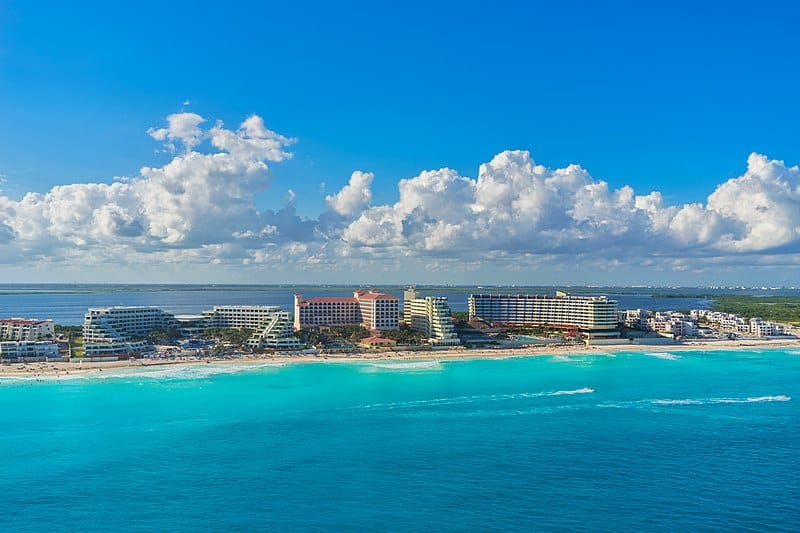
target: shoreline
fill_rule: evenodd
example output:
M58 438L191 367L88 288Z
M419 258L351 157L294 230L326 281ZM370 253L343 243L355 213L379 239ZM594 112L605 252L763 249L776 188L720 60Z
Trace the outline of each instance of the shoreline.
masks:
M594 346L566 345L549 345L514 348L487 348L469 349L461 348L437 351L421 350L377 351L337 354L248 356L234 359L226 358L179 358L164 360L137 359L106 362L62 362L12 363L0 365L0 378L30 378L87 376L109 370L132 369L181 365L191 366L212 364L219 365L256 366L262 364L275 364L348 363L366 361L443 361L485 359L503 359L521 357L608 355L620 353L630 353L688 351L718 351L722 350L743 351L757 349L800 348L800 339L772 339L761 341L752 340L734 341L691 341L678 344L628 344Z

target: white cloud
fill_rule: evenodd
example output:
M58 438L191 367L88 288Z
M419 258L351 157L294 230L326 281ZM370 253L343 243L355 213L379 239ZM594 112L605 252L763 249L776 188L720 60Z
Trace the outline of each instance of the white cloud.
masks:
M800 201L798 170L758 155L750 156L746 174L720 185L704 205L665 206L658 191L639 197L629 185L612 191L606 182L595 180L577 164L554 170L535 164L527 151L502 152L481 167L476 180L459 176L452 170L427 171L398 184L400 200L394 205L376 206L366 210L343 231L343 239L348 246L374 253L376 248L391 249L398 255L420 254L437 255L472 251L538 254L613 254L625 260L630 256L711 256L743 251L762 251L800 244Z
M351 216L357 214L369 206L372 196L371 188L370 187L374 177L373 173L354 171L351 176L348 184L341 189L337 194L326 196L326 203L335 212L343 216ZM324 181L321 187L321 191L324 190Z
M170 114L167 118L168 124L167 128L162 128L156 129L152 128L148 130L148 134L155 139L161 141L166 141L168 147L173 153L176 149L175 143L179 142L183 144L186 151L190 151L200 142L203 133L199 126L206 120L198 114L186 112Z
M60 261L102 267L143 268L224 265L285 265L288 271L343 272L355 278L359 273L392 272L399 277L422 268L439 276L455 273L505 272L512 276L555 268L582 269L586 272L613 272L622 269L694 273L777 265L788 270L800 264L800 170L758 154L750 155L744 174L719 185L703 204L667 205L658 190L639 195L630 185L614 189L576 164L553 170L536 163L527 151L505 151L480 167L476 178L462 176L452 169L429 170L397 183L397 202L372 206L373 173L354 171L345 187L325 197L327 210L314 220L297 216L294 189L287 189L282 210L258 210L253 199L271 187L270 166L293 157L288 149L296 140L269 130L259 116L250 116L235 130L218 123L205 129L206 118L190 112L167 116L166 127L149 130L150 135L177 153L165 166L142 168L139 174L105 183L79 183L55 187L46 193L29 193L17 201L0 194L0 259L3 264L56 265Z

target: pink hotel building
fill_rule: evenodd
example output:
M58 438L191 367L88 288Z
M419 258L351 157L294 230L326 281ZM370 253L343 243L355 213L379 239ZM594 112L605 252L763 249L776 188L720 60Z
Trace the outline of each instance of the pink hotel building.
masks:
M399 326L399 299L394 296L374 291L355 290L352 297L319 297L303 299L301 294L294 294L294 330L324 326L361 325L370 330L397 330Z

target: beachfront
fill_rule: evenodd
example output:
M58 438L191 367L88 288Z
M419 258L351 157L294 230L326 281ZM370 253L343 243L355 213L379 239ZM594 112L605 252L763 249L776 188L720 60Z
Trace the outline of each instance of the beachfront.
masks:
M457 348L437 351L404 349L328 354L277 355L245 355L237 358L177 357L169 359L137 359L102 362L89 362L76 359L71 362L14 363L0 366L0 377L50 377L83 375L128 368L154 367L166 365L192 365L215 364L253 366L267 363L300 364L386 360L423 360L427 361L448 360L489 359L524 357L605 355L628 352L641 352L664 353L678 351L748 350L759 349L800 348L800 339L767 339L763 340L722 340L708 341L696 340L675 344L654 345L640 344L626 344L595 346L569 345L553 345L490 349L486 348L476 349Z

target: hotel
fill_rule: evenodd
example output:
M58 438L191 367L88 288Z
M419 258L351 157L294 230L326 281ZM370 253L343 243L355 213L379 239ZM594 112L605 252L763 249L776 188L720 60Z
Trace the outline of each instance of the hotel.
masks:
M160 328L167 329L176 328L180 325L173 315L154 307L127 306L121 307L107 307L89 308L84 318L83 331L83 339L86 356L119 355L144 352L153 348L145 339L155 329Z
M34 341L48 339L53 339L55 336L53 320L46 320L42 321L30 319L16 318L10 318L6 319L0 319L0 339L23 341Z
M54 342L42 341L4 341L0 343L0 359L26 359L33 358L37 359L50 358L59 358L58 344Z
M618 303L603 296L572 296L558 290L555 296L543 295L499 294L470 294L469 299L469 319L477 318L492 322L521 325L544 326L560 329L578 330L595 335L606 335L612 333L617 329Z
M216 306L211 310L202 312L203 322L206 329L221 328L250 329L254 332L252 337L247 341L247 345L254 348L289 349L301 349L301 343L294 335L291 318L289 313L276 306L230 306Z
M303 299L301 294L294 294L294 330L324 326L361 325L369 330L397 330L399 326L399 299L394 296L371 290L355 290L352 297L319 297Z
M420 298L415 289L407 289L404 293L404 322L413 330L425 334L429 343L436 346L459 346L460 341L455 331L447 298L443 297L428 297Z

